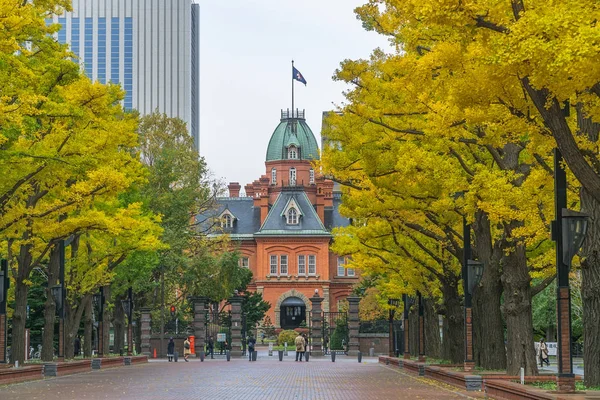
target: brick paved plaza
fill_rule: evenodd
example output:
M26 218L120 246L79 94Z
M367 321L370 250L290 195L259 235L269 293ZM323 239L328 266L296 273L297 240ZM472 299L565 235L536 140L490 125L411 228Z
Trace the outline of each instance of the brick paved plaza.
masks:
M311 360L307 363L296 363L291 356L280 362L273 357L260 357L259 361L251 363L243 360L208 360L201 364L197 359L189 362L168 363L162 360L136 366L115 368L68 376L0 387L0 399L14 400L122 399L327 399L365 399L468 399L466 392L461 392L430 380L407 375L397 370L378 364L372 359L359 365L356 360L339 357L335 364L325 360Z

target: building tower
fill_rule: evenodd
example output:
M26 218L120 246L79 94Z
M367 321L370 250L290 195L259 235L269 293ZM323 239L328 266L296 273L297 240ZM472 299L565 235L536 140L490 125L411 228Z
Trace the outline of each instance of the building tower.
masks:
M185 121L194 140L196 151L199 149L199 5L187 0L73 0L73 10L48 21L61 24L63 28L56 34L59 42L69 44L73 53L77 55L82 68L90 79L103 83L118 82L126 92L124 103L125 109L137 109L143 116L157 110L171 117L178 117Z

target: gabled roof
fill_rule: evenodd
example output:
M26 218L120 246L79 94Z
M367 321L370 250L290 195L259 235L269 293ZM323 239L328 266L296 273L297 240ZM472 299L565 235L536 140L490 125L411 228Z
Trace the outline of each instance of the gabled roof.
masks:
M301 207L299 206L297 201L294 198L294 196L291 196L288 200L280 215L282 217L283 217L287 215L287 211L291 208L295 208L298 214L298 217L303 216L304 214Z
M259 231L254 234L257 236L280 235L297 235L320 236L331 236L322 223L304 191L300 190L285 190L280 193L265 220ZM292 201L296 202L298 208L303 211L303 215L298 224L292 225L288 225L283 213L287 205Z
M216 199L217 201L217 207L203 214L197 215L196 220L199 225L199 230L205 231L209 230L210 234L217 235L224 233L228 234L234 239L252 239L254 234L260 227L260 208L253 208L253 199L250 197L220 197ZM219 225L210 227L226 210L236 217L232 228L224 230Z

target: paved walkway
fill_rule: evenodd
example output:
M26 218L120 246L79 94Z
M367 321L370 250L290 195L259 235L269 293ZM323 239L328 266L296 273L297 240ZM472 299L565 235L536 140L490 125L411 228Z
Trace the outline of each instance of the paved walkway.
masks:
M469 398L466 393L428 379L414 377L392 368L377 364L375 359L369 359L360 364L354 359L339 357L334 364L328 359L312 359L308 362L299 363L289 356L281 363L274 357L260 357L256 363L238 359L228 362L218 359L213 360L170 363L160 360L137 366L115 368L74 375L0 387L0 399L20 400L139 399L316 399L364 400L381 399L429 399L444 400Z

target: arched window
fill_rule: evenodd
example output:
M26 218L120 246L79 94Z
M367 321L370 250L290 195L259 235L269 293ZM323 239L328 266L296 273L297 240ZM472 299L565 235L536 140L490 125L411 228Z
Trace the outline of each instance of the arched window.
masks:
M222 218L222 222L221 224L223 228L232 228L233 224L232 216L229 214L224 214Z
M289 171L289 182L290 186L295 186L296 184L296 169L293 167L291 167Z
M290 146L288 149L288 159L296 159L298 158L298 154L297 149L295 146Z
M292 207L292 208L289 209L287 213L287 224L298 224L298 214L296 209Z
M315 182L315 174L313 169L311 168L309 172L309 184L314 184Z
M271 175L271 184L275 185L277 182L277 170L274 168L272 168Z

